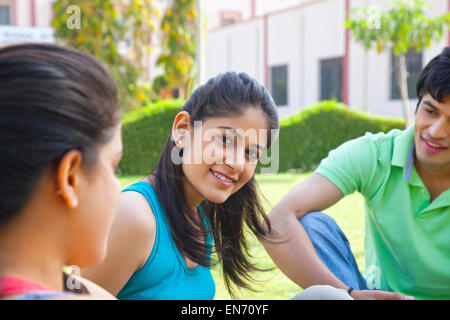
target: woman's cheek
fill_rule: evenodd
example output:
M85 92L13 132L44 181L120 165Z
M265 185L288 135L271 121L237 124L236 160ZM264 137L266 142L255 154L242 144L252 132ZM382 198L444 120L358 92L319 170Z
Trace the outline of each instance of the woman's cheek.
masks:
M202 164L211 165L215 163L216 162L215 155L216 157L216 152L215 147L213 143L206 143L204 142L201 150L198 150L198 152L200 152L202 156Z
M257 163L249 163L251 164L246 164L245 173L246 171L247 179L249 180L254 176L257 165Z
M238 183L236 190L233 192L235 192L241 188L243 186L253 177L256 166L251 165L247 164L239 179L239 185Z

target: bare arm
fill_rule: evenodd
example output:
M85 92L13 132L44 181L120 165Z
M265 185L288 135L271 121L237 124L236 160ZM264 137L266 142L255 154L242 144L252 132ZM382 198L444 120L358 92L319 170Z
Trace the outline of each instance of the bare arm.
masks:
M325 209L337 202L343 197L342 193L331 181L319 174L313 174L312 176L292 189L273 209L268 216L275 234L274 243L267 241L261 242L273 260L283 273L300 286L306 288L312 285L330 285L337 288L347 289L348 287L337 278L333 274L322 262L316 253L314 248L305 230L298 220L302 216L311 211L320 211Z
M156 230L156 225L153 213L145 198L140 193L130 191L122 193L118 208L113 222L108 241L108 246L106 258L102 263L96 266L82 269L81 275L109 291L116 296L125 285L134 273L144 265L148 258L152 250L155 238Z
M293 188L273 209L269 214L269 219L275 233L274 242L262 241L263 245L280 270L301 287L306 288L313 285L328 285L338 288L348 290L348 286L338 279L325 265L318 256L308 235L298 220L307 213L313 211L321 211L333 205L344 196L336 185L322 175L315 173L302 183ZM402 294L375 290L356 290L352 292L352 297L356 299L407 299Z

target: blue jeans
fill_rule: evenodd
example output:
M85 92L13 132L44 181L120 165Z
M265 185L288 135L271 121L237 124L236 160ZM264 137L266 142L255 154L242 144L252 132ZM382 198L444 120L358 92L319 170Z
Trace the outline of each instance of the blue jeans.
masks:
M359 270L356 262L350 248L348 240L333 218L321 212L308 212L299 220L310 238L319 257L332 273L340 280L348 286L358 290L367 290L369 289L365 280Z

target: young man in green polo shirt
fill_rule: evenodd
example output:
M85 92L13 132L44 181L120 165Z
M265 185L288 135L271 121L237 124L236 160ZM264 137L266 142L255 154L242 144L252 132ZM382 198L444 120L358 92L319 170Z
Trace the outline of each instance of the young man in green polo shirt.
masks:
M328 285L349 291L353 299L450 299L450 46L425 66L417 85L418 102L415 123L404 131L394 130L388 133L369 134L345 143L330 153L311 177L291 190L269 214L276 242L262 242L273 260L288 277L304 288L314 285ZM360 273L345 236L333 219L321 212L354 191L361 193L365 200L365 239L366 273L365 278Z

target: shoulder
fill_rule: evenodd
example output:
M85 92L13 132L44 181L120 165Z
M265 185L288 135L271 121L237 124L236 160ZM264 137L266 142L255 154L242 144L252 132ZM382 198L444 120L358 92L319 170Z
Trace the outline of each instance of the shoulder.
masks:
M400 135L403 131L395 129L385 133L384 132L374 133L368 132L362 136L345 142L335 149L331 151L328 156L329 157L341 158L349 160L351 162L366 163L368 162L389 160L395 138Z
M138 222L143 222L147 221L149 217L153 217L153 211L150 205L144 195L136 191L129 190L121 192L120 200L118 206L117 211L122 213L123 216L125 214L134 221L135 219Z
M377 188L389 172L393 147L394 138L403 132L400 130L393 130L387 133L382 132L378 133L367 133L363 136L357 138L346 142L330 152L328 156L322 160L315 172L321 174L337 185L344 195L358 191L369 197Z
M395 139L399 136L405 133L405 130L393 129L388 132L384 132L374 133L367 132L364 136L360 137L361 141L363 141L366 143L370 143L374 145L379 148L385 148L391 146L394 142Z
M135 272L141 268L146 262L151 254L156 236L156 225L154 216L152 210L145 197L138 192L132 191L123 191L114 217L108 240L108 247L105 258L102 263L96 266L83 269L83 277L91 280L115 295L123 288Z
M142 243L144 247L150 242L149 239L156 234L156 225L154 213L146 198L141 193L134 191L124 191L121 195L114 222L116 232L118 232L126 234L126 241L134 244L134 245Z

